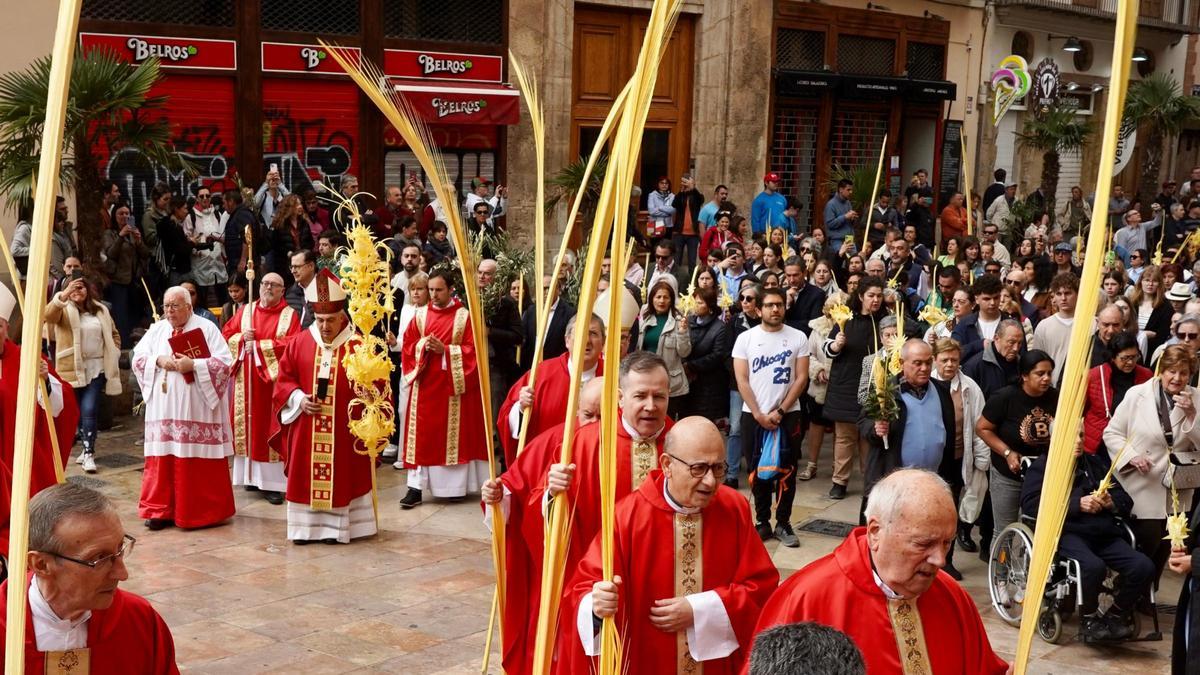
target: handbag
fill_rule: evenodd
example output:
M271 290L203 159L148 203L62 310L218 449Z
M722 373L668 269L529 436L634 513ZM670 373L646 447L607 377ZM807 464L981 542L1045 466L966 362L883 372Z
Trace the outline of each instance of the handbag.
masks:
M1193 451L1187 452L1179 452L1174 450L1174 438L1173 429L1169 419L1169 415L1166 397L1166 393L1160 389L1156 407L1167 445L1169 464L1162 480L1164 487L1180 490L1190 490L1200 488L1200 452Z
M756 478L763 480L772 480L781 475L782 471L780 466L781 458L781 426L773 430L760 429L759 433L761 452L756 469Z

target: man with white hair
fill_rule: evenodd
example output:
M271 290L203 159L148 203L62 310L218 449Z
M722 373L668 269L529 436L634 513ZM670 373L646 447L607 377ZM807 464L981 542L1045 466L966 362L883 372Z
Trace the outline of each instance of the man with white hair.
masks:
M288 341L300 331L300 314L283 301L284 281L278 273L268 273L262 277L258 302L241 307L224 325L222 333L229 346L233 361L233 389L230 400L234 452L233 471L233 485L245 485L248 491L261 491L263 498L274 505L282 504L286 481L280 456L268 448L271 413L271 397L273 386L279 375L279 359Z
M134 550L135 539L124 531L117 509L109 499L97 491L66 482L38 493L29 503L29 572L27 604L24 667L26 673L134 673L177 674L173 641L168 625L146 599L117 587L130 576L125 562ZM0 631L6 627L6 603L8 584L0 585Z
M148 529L157 530L173 524L183 528L198 528L217 524L233 516L235 509L227 457L233 454L226 392L233 362L229 347L215 324L194 314L189 291L176 285L165 292L163 303L164 318L153 324L133 351L132 368L145 401L144 444L145 463L139 511Z
M800 621L814 621L845 632L861 650L869 673L889 675L903 673L1002 675L1009 666L994 654L972 597L941 570L956 533L957 511L948 485L934 473L923 469L901 469L875 484L866 506L867 526L855 528L833 553L811 563L782 584L763 609L756 633L773 626Z

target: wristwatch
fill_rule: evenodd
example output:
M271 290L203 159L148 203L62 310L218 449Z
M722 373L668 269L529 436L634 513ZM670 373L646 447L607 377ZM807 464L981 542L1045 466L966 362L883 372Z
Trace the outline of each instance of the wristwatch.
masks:
M785 416L785 411L783 407L778 407L777 410L781 417Z
M1010 448L1006 448L1003 456L1006 458L1010 456L1012 452Z

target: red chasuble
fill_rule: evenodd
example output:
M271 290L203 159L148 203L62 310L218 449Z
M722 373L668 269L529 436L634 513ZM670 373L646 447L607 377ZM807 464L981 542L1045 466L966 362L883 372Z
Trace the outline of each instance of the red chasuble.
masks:
M149 602L140 596L117 589L111 606L107 609L93 611L88 623L87 656L91 668L84 672L93 675L177 675L179 671L176 665L173 641L169 628ZM49 672L69 672L61 669L52 670L47 667L48 654L37 650L32 614L27 601L25 640L25 674L40 675ZM0 626L6 625L7 581L0 585ZM66 652L50 654L57 657L56 661L67 658L65 665L82 660L83 656ZM0 659L5 654L5 646L0 643Z
M526 438L531 441L545 430L565 422L571 377L568 365L570 355L565 353L557 357L544 361L539 367L534 388L534 404L525 413L531 416ZM509 414L514 405L519 405L520 390L528 384L529 373L527 371L511 388L498 413L498 434L505 453L506 466L512 466L516 459L518 439L513 436L520 430L509 427ZM595 376L603 376L603 365L598 363Z
M402 375L410 386L408 404L404 419L404 444L400 451L407 467L455 465L487 460L486 434L489 428L484 422L479 378L469 313L458 301L452 301L446 308L437 308L431 303L417 310L405 333L402 352ZM444 354L424 350L428 337L435 337L445 345Z
M665 478L657 468L639 488L616 506L614 537L614 574L623 578L616 622L625 646L621 672L630 675L663 675L671 673L717 675L738 673L748 656L760 610L778 584L779 574L755 529L746 498L730 488L720 486L709 506L693 516L676 512L667 502L663 493ZM729 656L697 662L691 658L686 632L666 633L653 626L649 612L655 601L705 592L713 591L720 598L738 646ZM602 579L600 537L596 537L569 584L558 634L559 672L583 673L596 671L596 664L583 651L575 620L581 599L592 591L593 583Z
M0 449L3 453L2 460L7 469L6 481L11 494L11 472L13 464L16 429L16 410L19 385L20 346L10 341L5 341L0 361ZM50 405L46 402L38 404L35 408L36 429L30 491L30 498L47 487L58 484L50 435L42 405ZM49 375L61 385L64 407L60 414L55 418L55 430L60 454L59 465L65 468L70 455L79 418L79 412L72 386L62 382L51 367ZM48 384L47 393L51 390ZM7 517L4 522L7 527Z
M233 390L230 402L234 452L238 456L249 456L253 462L277 462L281 458L268 447L273 386L279 374L279 358L289 338L300 331L299 316L283 301L271 307L262 307L259 302L240 308L225 324L221 331L229 346L233 359ZM243 343L242 332L249 328L254 328L256 339L249 345Z
M362 447L348 428L351 420L350 405L355 395L342 367L342 359L358 341L349 326L333 343L329 382L321 413L316 415L302 413L291 424L281 425L279 418L293 392L298 390L307 396L318 391L317 379L322 352L318 345L319 338L315 322L308 330L299 333L287 343L279 363L279 379L275 382L270 447L283 458L287 483L286 500L293 503L307 504L315 511L348 506L351 500L371 492L373 465L368 455L355 452Z
M812 562L785 581L764 607L756 632L776 625L805 621L814 621L845 632L860 649L870 675L898 675L904 672L887 598L874 580L865 527L857 527L833 553ZM939 571L932 586L916 600L919 622L928 653L929 671L933 675L1003 675L1008 667L992 650L975 604L969 595L943 571Z

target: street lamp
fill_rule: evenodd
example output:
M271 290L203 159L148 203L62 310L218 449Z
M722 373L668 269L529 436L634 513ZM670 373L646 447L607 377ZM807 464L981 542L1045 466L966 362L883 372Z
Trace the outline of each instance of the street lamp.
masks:
M1048 34L1048 40L1060 39L1065 38L1065 42L1062 48L1064 51L1072 53L1083 51L1083 46L1077 37L1073 36Z
M1149 60L1149 55L1145 49L1140 47L1136 47L1134 51L1131 60L1136 63L1145 62Z

